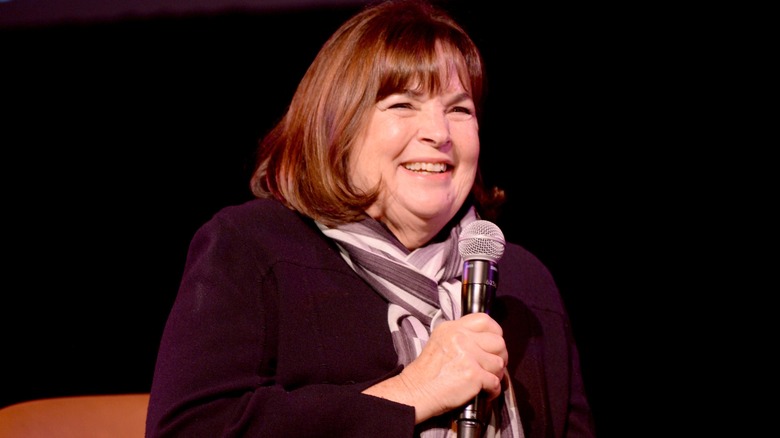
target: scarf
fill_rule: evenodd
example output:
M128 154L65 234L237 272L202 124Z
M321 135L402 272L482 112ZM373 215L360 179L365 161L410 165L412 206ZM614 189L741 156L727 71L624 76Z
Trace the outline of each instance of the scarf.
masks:
M384 298L388 301L388 325L400 365L407 365L419 355L436 326L443 321L458 319L461 315L461 298L463 262L458 250L458 239L463 228L478 218L473 206L451 230L445 241L433 242L410 252L383 224L372 218L331 228L317 222L320 231L337 243L341 254L350 267ZM513 389L509 375L505 373L506 389L503 396L493 400L491 419L483 436L487 438L524 438ZM454 411L425 423L421 438L444 438L457 437L453 424L459 413Z

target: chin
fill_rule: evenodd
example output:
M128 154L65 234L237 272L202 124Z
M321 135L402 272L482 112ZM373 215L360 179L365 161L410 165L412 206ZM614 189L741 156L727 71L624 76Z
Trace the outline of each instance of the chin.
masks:
M456 208L453 212L451 205L437 209L413 210L412 213L416 216L426 221L431 222L440 222L443 224L449 221L454 215L454 211L458 211Z

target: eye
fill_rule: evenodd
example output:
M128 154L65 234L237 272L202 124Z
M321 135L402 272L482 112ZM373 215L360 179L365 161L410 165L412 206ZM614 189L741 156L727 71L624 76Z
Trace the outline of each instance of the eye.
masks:
M456 106L451 109L452 112L467 114L467 115L471 115L473 112L471 108L460 106Z
M452 106L448 112L448 118L454 121L464 121L471 120L474 116L474 109L469 106Z
M412 108L412 104L407 102L398 102L400 103L395 103L389 106L389 108L395 108L410 109Z

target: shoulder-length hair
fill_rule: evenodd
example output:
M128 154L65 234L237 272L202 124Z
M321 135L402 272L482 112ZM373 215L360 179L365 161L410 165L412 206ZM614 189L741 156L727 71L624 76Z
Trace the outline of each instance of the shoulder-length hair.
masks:
M276 198L290 208L330 226L360 220L366 217L365 211L377 199L378 189L363 192L352 185L348 165L349 156L357 138L366 125L377 101L411 86L434 94L443 89L450 74L456 74L476 105L478 120L481 113L484 79L484 65L480 52L470 37L447 13L423 1L409 0L391 0L366 8L348 20L325 42L299 84L285 115L259 143L254 171L250 184L253 195L262 198ZM484 189L479 169L469 202L475 204L483 217L489 218L503 200L503 192L495 187L491 192Z

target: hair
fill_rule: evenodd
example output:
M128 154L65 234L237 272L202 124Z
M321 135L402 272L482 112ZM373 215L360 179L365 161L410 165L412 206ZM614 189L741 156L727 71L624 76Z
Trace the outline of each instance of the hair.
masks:
M285 115L259 142L254 172L250 182L251 193L260 198L276 198L289 208L330 226L361 220L378 197L378 187L369 191L359 190L350 183L348 160L358 135L366 126L375 103L392 94L413 86L434 94L446 87L442 73L456 74L476 105L478 121L483 103L484 64L479 50L463 28L446 12L423 0L388 0L365 8L341 25L322 47L300 82ZM486 191L479 168L469 200L486 220L497 215L505 193L497 187Z

